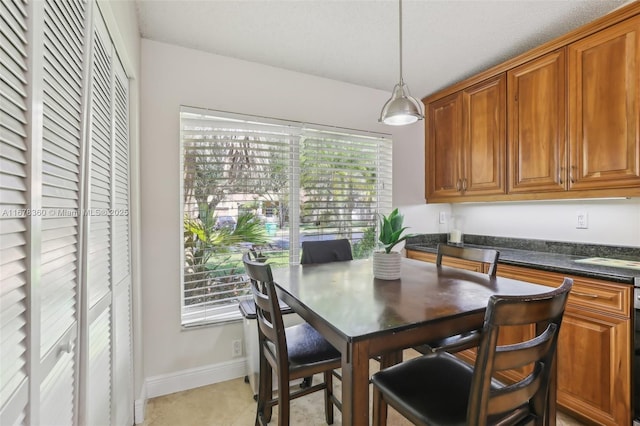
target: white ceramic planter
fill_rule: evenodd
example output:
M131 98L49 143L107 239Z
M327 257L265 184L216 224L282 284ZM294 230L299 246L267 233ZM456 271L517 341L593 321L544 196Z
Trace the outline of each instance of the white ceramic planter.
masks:
M402 256L400 252L392 252L388 253L384 252L373 252L373 273L375 278L386 280L395 280L400 278L401 268L401 260Z

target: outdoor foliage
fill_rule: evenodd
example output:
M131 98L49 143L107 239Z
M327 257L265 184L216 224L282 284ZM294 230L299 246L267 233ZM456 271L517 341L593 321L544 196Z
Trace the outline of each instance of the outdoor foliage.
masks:
M268 240L263 226L252 213L241 213L238 217L235 229L223 228L216 229L214 216L204 214L204 220L199 219L191 219L185 216L184 223L185 277L185 292L188 296L187 304L201 303L217 298L210 293L218 293L218 298L227 298L235 294L240 295L245 293L239 290L245 287L243 283L236 283L237 268L242 268L241 262L231 262L231 248L241 243L265 244ZM224 288L215 288L223 284L229 284Z

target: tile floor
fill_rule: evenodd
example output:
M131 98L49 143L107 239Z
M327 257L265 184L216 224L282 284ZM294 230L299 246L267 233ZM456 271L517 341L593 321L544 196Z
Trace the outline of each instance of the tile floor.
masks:
M147 405L144 426L250 426L254 424L256 403L253 399L251 387L241 378L232 380L151 399ZM291 425L318 426L325 425L324 416L322 391L291 401ZM408 426L412 424L390 409L388 422L388 426ZM559 412L557 426L582 426L583 424ZM336 409L334 426L342 425L340 413ZM275 408L272 420L270 424L277 425L277 408Z

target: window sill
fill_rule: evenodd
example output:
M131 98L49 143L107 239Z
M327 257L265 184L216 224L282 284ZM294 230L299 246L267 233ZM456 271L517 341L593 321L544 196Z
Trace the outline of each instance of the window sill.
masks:
M214 326L240 322L244 319L237 304L232 305L219 308L214 308L202 309L204 308L191 309L187 307L183 308L181 329L186 330L208 326Z

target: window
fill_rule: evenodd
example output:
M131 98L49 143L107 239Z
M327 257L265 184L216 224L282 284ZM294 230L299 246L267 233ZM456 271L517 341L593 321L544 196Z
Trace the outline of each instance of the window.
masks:
M243 253L252 248L268 257L273 268L299 262L301 241L309 240L348 238L351 242L355 258L367 258L376 246L377 213L390 211L391 205L391 141L381 135L342 129L183 107L181 111L181 143L183 239L182 325L188 326L239 319L238 301L248 297L249 289L241 259Z

